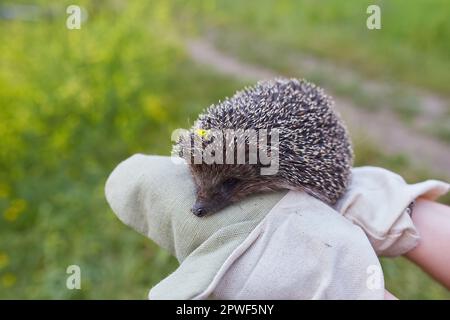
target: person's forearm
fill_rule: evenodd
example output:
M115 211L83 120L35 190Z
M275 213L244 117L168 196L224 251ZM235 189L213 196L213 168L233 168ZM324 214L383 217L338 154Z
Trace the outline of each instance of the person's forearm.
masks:
M407 253L406 256L434 278L450 290L450 207L448 206L424 199L418 199L413 210L412 218L414 223L418 230L421 237L420 241L417 247Z

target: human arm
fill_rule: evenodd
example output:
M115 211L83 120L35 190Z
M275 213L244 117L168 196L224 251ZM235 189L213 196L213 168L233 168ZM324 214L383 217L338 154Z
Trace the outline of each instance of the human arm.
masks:
M430 200L418 198L413 210L412 217L413 222L421 237L418 245L414 248L405 254L407 258L421 267L426 272L448 289L450 289L450 207Z
M450 207L440 203L421 198L416 200L412 215L412 220L421 237L418 245L414 248L405 254L408 259L419 266L432 277L448 289L450 289L450 219ZM385 300L397 300L397 298L385 289Z

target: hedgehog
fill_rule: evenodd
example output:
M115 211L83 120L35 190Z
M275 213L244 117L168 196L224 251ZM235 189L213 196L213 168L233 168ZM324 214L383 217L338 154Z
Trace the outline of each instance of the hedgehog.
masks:
M288 189L306 192L329 205L333 206L344 192L349 182L353 158L353 151L347 130L339 115L333 108L334 102L321 88L305 80L277 78L270 80L260 81L254 85L237 92L231 97L210 106L198 117L192 128L179 137L176 144L178 154L187 161L196 189L196 200L192 207L191 211L199 217L212 214L252 194ZM254 156L263 154L276 159L276 169L270 174L262 173L270 165ZM242 136L246 132L257 132L258 139ZM239 147L243 150L239 159L238 152L234 152L230 146ZM224 136L231 137L230 141L225 141ZM196 153L201 156L195 160ZM201 143L194 143L195 138ZM210 158L204 157L208 153ZM227 135L231 131L233 135Z

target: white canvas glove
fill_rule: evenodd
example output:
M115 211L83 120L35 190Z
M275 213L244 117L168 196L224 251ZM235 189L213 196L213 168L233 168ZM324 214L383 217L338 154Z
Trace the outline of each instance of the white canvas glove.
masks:
M411 216L415 199L422 197L433 201L440 196L448 192L450 184L435 180L429 180L414 184L407 184L401 176L385 169L367 166L353 169L351 183L346 193L336 205L336 209L345 217L363 229L370 241L377 254L385 256L397 256L405 253L412 249L418 244L420 236L412 221Z
M343 217L331 207L305 193L297 192L278 192L254 195L228 207L214 215L202 218L194 216L190 211L195 198L195 189L187 164L176 165L167 157L136 155L119 164L108 179L105 190L107 199L113 210L120 220L151 239L174 255L180 263L178 269L151 289L149 299L207 299L211 298L240 299L383 299L384 285L382 271L377 257L362 229ZM367 285L370 268L379 270L375 287Z
M238 300L255 299L294 299L299 300L322 299L384 299L384 279L381 266L375 253L362 229L340 215L328 205L302 192L291 191L280 200L255 230L237 249L238 255L233 254L228 258L229 266L222 273L218 273L218 284L211 291L213 298Z

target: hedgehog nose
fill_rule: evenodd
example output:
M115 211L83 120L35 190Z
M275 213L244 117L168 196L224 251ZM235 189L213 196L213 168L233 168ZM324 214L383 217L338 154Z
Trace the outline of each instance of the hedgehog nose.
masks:
M201 204L195 204L191 210L196 216L201 217L205 215L206 215L207 211Z

